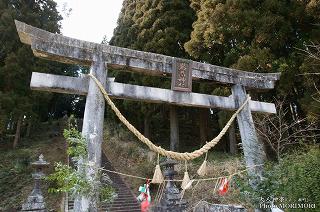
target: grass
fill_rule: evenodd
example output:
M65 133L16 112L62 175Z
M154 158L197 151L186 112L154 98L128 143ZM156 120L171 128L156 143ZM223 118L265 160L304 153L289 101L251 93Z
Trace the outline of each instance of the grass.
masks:
M152 178L156 162L156 154L152 161L148 160L149 149L129 133L124 128L107 124L105 128L105 133L103 147L104 151L114 166L117 171L133 175ZM238 188L235 178L231 183L229 192L224 196L219 196L216 191L214 191L216 181L206 181L198 184L185 192L185 196L191 208L193 206L201 200L207 201L210 203L217 203L242 205L248 208L252 207L251 203L249 202L241 195L240 188ZM243 159L241 155L232 155L217 151L211 150L208 155L208 173L206 178L226 176L244 169ZM188 162L188 170L190 178L200 178L196 173L197 170L203 162L204 156ZM134 193L138 196L138 187L145 181L138 179L124 177L124 179L131 188ZM174 167L178 174L175 179L182 179L184 174L185 166L184 162L181 162ZM151 185L152 192L151 195L154 199L158 186ZM245 176L239 176L241 179L245 179ZM178 188L180 186L178 182L177 184Z
M19 209L31 191L33 186L33 182L31 176L32 170L30 166L30 162L35 161L40 154L44 154L45 158L51 165L47 173L52 172L54 161L63 161L66 159L65 142L61 134L61 129L58 136L52 136L63 127L56 122L52 124L42 124L37 131L35 131L31 139L23 139L18 148L14 150L7 148L0 148L0 155L1 159L0 168L0 211ZM157 155L152 152L129 132L125 128L108 124L105 128L103 150L117 171L133 175L152 178L157 159ZM210 203L233 204L242 205L251 211L253 206L247 197L245 187L240 185L248 181L246 173L241 173L243 174L233 178L230 183L230 188L226 195L222 196L218 195L215 189L216 181L206 181L198 184L194 184L192 188L186 191L184 198L188 201L190 209L202 199ZM242 154L236 155L232 155L217 151L211 150L208 155L208 172L206 178L219 177L229 175L244 169L243 158ZM59 204L61 201L61 196L47 193L48 185L43 185L43 190L49 210L59 211ZM191 179L200 178L196 173L203 161L204 156L188 162L188 171ZM138 187L144 183L144 180L124 177L124 179L131 188L134 194L138 195ZM174 169L179 172L175 179L182 179L185 168L184 162L180 162ZM151 190L153 199L157 190L158 186L152 185ZM301 182L305 185L312 181L308 180L305 183L303 180L297 181L295 178L292 182ZM294 155L297 159L296 163L303 161L304 156L299 157ZM287 163L291 164L294 160L289 158ZM302 174L307 170L312 171L303 167ZM283 168L278 171L283 174ZM315 165L314 170L317 170L317 165ZM314 181L316 186L318 181ZM311 174L311 178L315 177ZM293 185L293 189L297 190Z
M147 151L139 144L137 140L123 129L116 126L108 126L104 129L104 141L102 147L105 154L106 154L116 170L124 173L141 176L146 175L153 175L154 164L153 162L149 162L147 158ZM130 178L124 178L128 185L132 190L135 194L140 185L145 182L142 180Z
M60 132L59 122L53 122L52 124L44 123L40 125L38 129L34 131L32 137L27 139L27 138L22 139L17 149L3 148L0 149L0 155L1 159L0 168L0 211L19 210L23 202L25 201L32 190L33 186L33 181L31 175L33 173L33 169L31 168L30 163L38 159L39 154L43 154L46 161L50 162L50 165L46 172L50 174L53 170L53 164L57 161L65 161L66 157L64 140ZM55 194L48 194L47 191L48 185L44 182L42 186L42 191L49 210L59 211L59 205L62 197ZM5 147L10 145L1 145Z

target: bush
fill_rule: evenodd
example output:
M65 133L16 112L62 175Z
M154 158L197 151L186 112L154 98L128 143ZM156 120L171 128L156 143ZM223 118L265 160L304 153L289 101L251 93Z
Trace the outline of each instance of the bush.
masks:
M86 172L87 168L96 169L93 165L89 164L89 162L86 158L87 158L87 141L82 137L81 133L74 128L70 128L69 130L65 129L64 132L64 136L68 143L68 147L67 152L73 161L77 161L81 160L83 163L77 163L78 170L71 166L60 163L55 163L55 172L46 177L51 186L48 191L52 193L61 193L68 192L73 198L77 195L82 195L90 197L97 196L95 195L100 194L101 201L112 201L115 195L115 190L109 185L101 185L100 179L103 171L99 168L97 168L97 174L90 178L89 179Z
M273 199L275 204L287 203L288 204L303 204L301 203L315 204L316 208L320 207L320 168L320 151L319 147L313 147L304 153L294 153L287 156L280 160L278 164L270 164L266 166L265 179L260 185L258 195L265 200L269 200ZM305 211L309 210L305 208L303 209L291 209L295 211Z

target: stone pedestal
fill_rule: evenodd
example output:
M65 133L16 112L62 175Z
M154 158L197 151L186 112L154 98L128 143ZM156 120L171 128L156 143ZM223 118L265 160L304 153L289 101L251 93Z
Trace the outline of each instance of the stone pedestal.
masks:
M35 173L31 175L35 179L34 187L31 193L28 197L26 202L22 205L22 211L32 211L43 212L47 212L45 203L44 198L41 191L40 184L41 179L46 175L43 172L43 168L49 165L49 163L44 160L43 155L40 155L38 161L37 161L30 164L35 168Z
M195 212L227 212L225 211L232 212L247 212L247 211L243 206L239 205L233 205L215 204L209 204L208 202L202 201L204 202L199 202L195 208L192 210Z
M181 194L179 190L173 181L169 181L167 184L159 204L154 207L153 211L160 212L179 212L186 211L187 205L187 204L186 200L182 199L181 198ZM177 162L171 159L167 159L165 162L161 163L162 168L163 166L164 173L166 180L172 180L174 179L174 175L176 175L176 171L174 171L174 166Z
M41 193L40 195L39 193L37 194L31 194L29 195L27 200L22 206L22 211L32 211L43 212L47 212L45 202L43 197Z

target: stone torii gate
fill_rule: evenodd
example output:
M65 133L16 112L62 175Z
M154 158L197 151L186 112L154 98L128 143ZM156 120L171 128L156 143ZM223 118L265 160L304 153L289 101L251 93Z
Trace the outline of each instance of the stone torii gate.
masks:
M58 34L51 33L15 20L16 26L21 42L30 45L35 56L64 63L76 64L90 66L90 71L105 87L111 98L126 99L156 103L166 103L176 105L209 108L218 108L226 110L235 110L246 100L246 89L273 89L276 81L280 78L280 73L258 73L246 72L168 56L89 42L71 38ZM33 72L30 87L35 90L82 95L87 95L82 133L88 142L88 160L99 168L101 164L101 145L103 138L103 125L105 102L102 94L93 80L86 76L78 78ZM262 146L257 137L251 112L277 113L274 104L250 100L237 117L243 148L245 160L248 167L263 164L264 154ZM107 68L137 72L149 75L160 76L172 76L172 90L119 83L107 78ZM209 95L192 92L192 80L214 81L218 83L231 85L232 95L228 97ZM97 211L96 200L85 197L78 197L74 207L76 211ZM262 167L247 170L249 175L256 178L262 175ZM89 176L95 171L88 170Z

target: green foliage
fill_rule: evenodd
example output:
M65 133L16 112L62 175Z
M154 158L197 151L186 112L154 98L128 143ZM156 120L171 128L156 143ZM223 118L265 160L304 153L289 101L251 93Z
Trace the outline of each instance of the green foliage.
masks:
M0 206L0 211L6 211L11 208L18 206L21 206L21 201L23 201L25 197L21 195L25 192L25 187L33 185L33 181L31 175L33 170L30 165L30 161L34 161L34 157L37 153L32 149L31 144L28 149L5 150L0 148L0 155L1 159L0 168L0 199L1 197ZM27 191L30 192L30 190Z
M320 164L320 150L318 146L310 148L307 152L298 152L288 155L276 164L270 163L266 165L264 179L256 191L253 191L248 184L246 180L245 181L238 179L236 181L241 189L244 198L251 199L251 201L257 205L261 203L261 199L268 200L275 200L274 204L281 204L280 198L283 198L284 203L290 204L291 203L307 203L319 205L320 203L320 188L319 186L320 172L319 168ZM307 211L307 209L300 209L300 211ZM299 211L299 209L294 209L294 211Z
M86 139L82 137L81 133L72 126L69 130L65 129L63 134L68 144L67 154L75 161L78 161L78 171L74 168L64 164L60 163L55 163L55 172L51 174L46 178L53 186L50 187L48 191L52 193L68 192L71 196L82 195L90 197L95 196L99 193L101 201L111 201L115 195L115 190L111 186L107 185L103 186L100 182L102 171L101 169L98 169L96 175L92 178L89 179L85 171L89 168L95 168L90 166L87 159L85 159L87 156L87 144Z
M16 168L4 168L2 167L0 171L0 181L1 185L0 188L1 195L0 207L0 211L6 211L11 208L15 207L18 208L21 206L21 202L25 200L25 196L22 196L20 192L23 188L25 194L25 187L33 184L33 181L31 177L31 169L24 169L24 171L20 170L17 172ZM29 189L28 192L30 191Z
M123 7L118 20L118 25L114 32L114 35L110 42L111 44L124 47L128 47L140 50L158 53L174 56L183 57L187 56L183 48L183 44L189 39L192 24L194 20L194 11L189 6L189 0L177 0L173 1L157 0L156 1L150 0L144 1L124 0Z
M115 189L113 187L109 186L105 186L100 189L100 201L107 203L110 202L114 199L115 195Z
M89 192L91 188L89 184L86 180L86 179L85 175L84 175L79 172L78 172L73 168L67 165L65 165L60 162L59 163L55 163L55 172L51 174L46 178L48 181L55 182L56 186L56 188L51 187L48 191L52 193L56 193L65 192L71 193L72 195L79 194L84 194L89 193Z
M50 0L34 1L13 1L1 0L0 3L0 35L1 33L0 42L2 43L0 51L0 78L3 79L0 84L0 90L3 91L1 97L10 101L1 101L1 106L8 114L12 113L15 115L18 113L30 113L32 110L32 105L37 103L37 101L32 101L32 95L29 88L28 81L30 78L32 71L39 71L40 60L36 60L32 54L31 49L27 46L22 44L19 39L14 24L14 19L21 20L53 32L59 32L59 26L58 21L62 20L55 7L56 3ZM46 70L48 66L41 69ZM25 67L29 67L26 70Z
M125 0L118 20L118 25L115 30L112 38L109 44L123 47L184 58L189 58L183 47L184 43L190 39L190 34L192 30L192 24L195 19L195 13L189 5L189 0L176 0L172 1L162 0L149 0L143 1ZM129 121L135 125L140 131L144 130L144 134L151 139L163 146L168 144L169 138L169 128L168 109L167 105L140 103L129 101L119 101L119 107L125 114ZM114 73L117 81L127 83L170 89L170 80L166 77L158 77L122 72ZM184 126L187 122L183 118Z
M77 124L77 120L73 114L71 114L67 121L68 129L74 128L77 129L78 128Z
M305 116L305 114L318 118L314 113L319 111L318 103L311 97L315 92L314 85L319 84L319 77L311 77L307 80L303 77L297 77L299 73L314 72L318 64L305 59L306 55L302 53L301 49L306 50L310 50L310 46L305 45L312 41L318 44L320 35L320 19L319 15L320 1L310 0L303 1L295 0L291 1L281 0L264 0L260 1L250 0L236 1L238 0L191 0L191 6L196 12L197 20L194 22L190 40L184 45L187 52L193 57L213 64L236 68L241 70L255 72L281 72L282 76L276 88L276 93L261 95L255 95L262 100L268 99L272 100L271 96L275 96L287 98L285 104L291 107L296 107L298 116Z
M82 137L81 133L76 129L72 127L70 130L65 129L63 134L68 144L67 154L72 157L77 158L82 158L86 156L87 154L87 144L86 139Z
M118 25L115 30L112 38L109 44L113 45L162 54L179 57L188 57L183 47L183 45L189 38L192 28L192 24L194 20L194 11L190 8L188 0L179 0L171 1L159 0L155 1L151 0L143 1L125 0L118 21ZM117 80L135 84L136 83L159 87L169 87L171 83L164 79L137 75L131 75L127 73L116 73Z
M60 22L62 18L59 14L56 8L56 3L52 0L24 0L18 1L0 0L0 70L0 135L12 134L14 127L8 128L6 126L15 126L19 117L27 117L23 120L38 120L45 121L52 116L57 117L62 116L62 111L71 111L72 103L74 100L75 96L59 96L54 94L34 92L30 90L29 82L31 77L31 72L41 72L76 76L78 67L42 60L35 57L32 52L30 46L21 43L14 23L14 19L18 20L54 33L60 33Z
M266 174L266 179L261 186L268 187L271 193L278 197L283 196L287 199L297 202L302 199L306 199L308 203L314 203L319 206L320 202L320 188L319 186L320 172L319 168L320 164L320 151L319 147L315 147L304 153L295 153L284 158L279 164L275 166L271 169L267 169Z

